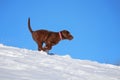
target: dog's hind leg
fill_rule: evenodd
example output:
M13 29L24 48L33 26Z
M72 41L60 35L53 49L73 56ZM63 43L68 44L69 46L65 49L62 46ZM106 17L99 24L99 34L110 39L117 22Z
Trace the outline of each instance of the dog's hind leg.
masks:
M42 48L43 43L41 42L39 42L38 45L38 51L39 51L43 50L44 52L43 46Z

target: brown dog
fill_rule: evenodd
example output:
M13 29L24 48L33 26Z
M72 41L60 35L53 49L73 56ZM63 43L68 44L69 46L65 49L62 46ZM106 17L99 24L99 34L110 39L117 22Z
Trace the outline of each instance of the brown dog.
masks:
M32 31L30 24L30 18L28 18L28 26L29 30L31 33L33 38L36 42L38 46L38 50L41 51L39 50L47 51L52 49L52 46L56 45L60 40L69 39L67 40L72 40L73 38L73 37L70 33L69 31L65 30L63 30L59 32L54 32L46 30L42 30ZM43 46L43 43L45 43L45 46Z

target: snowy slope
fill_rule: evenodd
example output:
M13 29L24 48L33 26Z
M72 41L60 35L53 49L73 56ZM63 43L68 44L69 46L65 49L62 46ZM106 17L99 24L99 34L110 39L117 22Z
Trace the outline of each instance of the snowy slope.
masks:
M108 64L101 64L99 63L86 60L83 60L73 59L68 55L64 56L52 55L53 56L48 55L44 52L33 51L25 49L23 49L12 47L5 46L1 44L0 45L0 80L120 80L120 66L116 66Z

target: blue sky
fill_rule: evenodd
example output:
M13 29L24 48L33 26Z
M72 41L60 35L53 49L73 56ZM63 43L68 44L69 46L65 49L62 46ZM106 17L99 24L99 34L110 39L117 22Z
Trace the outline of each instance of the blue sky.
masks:
M35 42L33 40L27 26L27 20L29 16L31 19L31 25L33 30L43 29L47 29L53 31L60 31L65 29L69 30L74 37L75 38L71 41L66 41L68 40L61 41L58 45L54 46L50 52L55 53L59 55L64 55L69 54L71 57L79 59L91 60L103 63L118 64L120 64L120 4L119 6L120 2L119 0L0 0L0 43L3 44L7 45L12 46L29 49L33 50L37 50L37 46Z

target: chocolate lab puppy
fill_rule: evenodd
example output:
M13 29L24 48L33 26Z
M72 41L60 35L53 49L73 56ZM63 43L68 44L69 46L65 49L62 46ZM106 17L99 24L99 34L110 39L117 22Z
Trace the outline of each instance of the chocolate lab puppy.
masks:
M73 37L70 33L69 31L65 30L63 30L59 32L54 32L46 30L39 30L33 31L31 28L30 22L30 18L28 18L28 26L29 30L31 33L33 38L37 44L38 46L38 50L41 51L41 50L44 51L48 51L52 49L52 46L56 45L59 41L66 39L71 40L73 39ZM42 45L45 44L44 46Z

